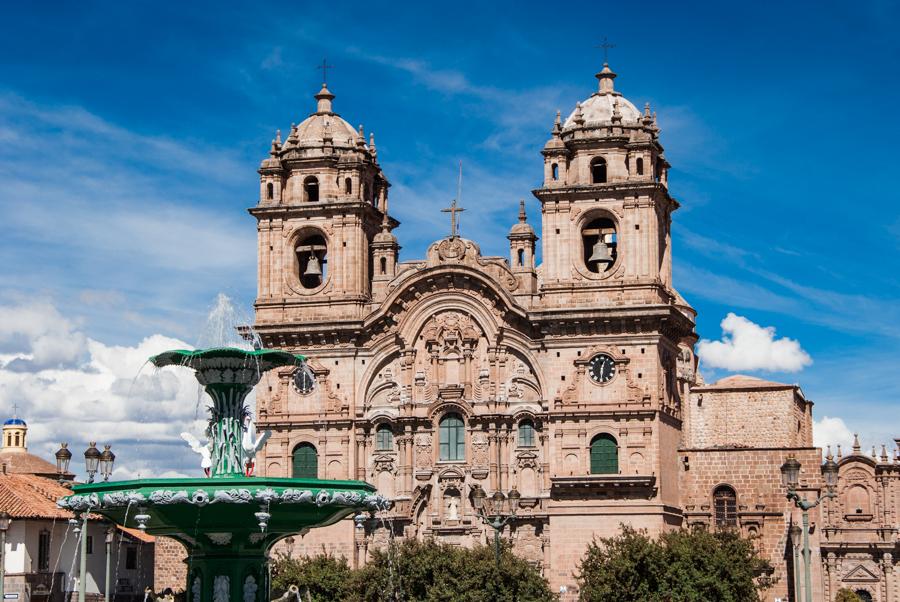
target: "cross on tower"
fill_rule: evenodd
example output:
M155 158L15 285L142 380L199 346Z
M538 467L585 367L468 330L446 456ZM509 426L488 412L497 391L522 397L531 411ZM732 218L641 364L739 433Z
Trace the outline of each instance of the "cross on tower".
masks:
M455 238L458 236L457 227L457 213L465 211L465 209L457 206L457 200L453 199L449 208L441 209L441 212L450 213L451 215L451 238Z
M607 38L608 37L604 36L602 43L595 48L602 48L604 53L604 63L608 63L608 50L615 47L617 45L609 43Z
M327 59L323 58L322 64L316 68L322 70L323 74L323 84L327 83L327 69L331 69L335 66L327 64Z
M14 403L13 406L13 410L14 418L18 418L18 405Z

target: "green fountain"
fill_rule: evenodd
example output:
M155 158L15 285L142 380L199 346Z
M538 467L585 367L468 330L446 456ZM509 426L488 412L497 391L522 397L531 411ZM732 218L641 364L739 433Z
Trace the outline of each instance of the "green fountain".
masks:
M206 446L193 441L192 448L202 455L207 478L167 479L144 479L74 485L73 494L58 501L60 507L76 512L99 514L120 525L176 539L189 551L186 599L192 602L261 602L269 600L268 553L276 540L335 522L350 515L386 509L390 504L369 484L357 481L256 477L252 475L253 455L266 439L254 440L255 433L248 433L246 397L266 371L285 366L304 366L305 357L276 350L246 350L235 348L216 348L193 351L173 350L150 358L156 367L181 366L191 369L212 400Z

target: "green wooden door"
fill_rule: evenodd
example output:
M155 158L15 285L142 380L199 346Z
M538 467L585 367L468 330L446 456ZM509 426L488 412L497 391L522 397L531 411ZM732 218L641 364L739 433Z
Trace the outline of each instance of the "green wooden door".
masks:
M294 449L292 457L292 476L295 478L318 478L317 455L315 447L307 442L299 445Z
M618 474L618 454L616 441L611 435L605 434L599 434L591 442L590 453L591 474Z

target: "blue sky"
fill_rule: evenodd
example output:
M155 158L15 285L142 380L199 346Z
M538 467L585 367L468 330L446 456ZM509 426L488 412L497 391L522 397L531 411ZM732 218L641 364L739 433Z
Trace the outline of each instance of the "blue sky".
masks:
M379 158L391 183L391 211L401 222L402 259L415 259L448 228L440 211L455 194L456 162L464 165L462 232L489 254L506 255L506 232L515 219L519 199L525 197L532 223L539 225L537 203L529 192L541 181L541 150L558 108L565 114L594 90L603 52L594 47L607 35L617 46L609 53L618 89L639 106L651 101L672 168L669 189L681 203L674 225L675 284L700 313L697 331L708 340L722 339L721 321L731 312L798 342L813 362L797 372L756 370L757 376L802 384L819 417L839 417L869 445L890 441L900 420L900 352L900 226L895 161L898 40L893 30L900 12L891 1L852 3L584 3L567 7L538 3L454 3L453 8L419 3L189 3L15 3L0 8L0 206L6 227L0 242L0 304L23 325L36 307L52 313L38 325L0 331L0 356L33 362L5 370L35 375L26 385L13 374L1 380L0 401L42 421L53 417L53 404L35 392L42 379L35 340L57 337L73 350L82 339L98 342L102 349L138 349L146 337L195 342L217 292L224 291L249 312L255 292L255 222L244 210L256 202L257 168L277 127L285 132L313 110L321 59L327 55L336 112L375 133ZM44 357L44 369L78 368L86 357L74 351ZM60 433L46 426L36 438L51 440ZM705 368L708 379L727 372Z

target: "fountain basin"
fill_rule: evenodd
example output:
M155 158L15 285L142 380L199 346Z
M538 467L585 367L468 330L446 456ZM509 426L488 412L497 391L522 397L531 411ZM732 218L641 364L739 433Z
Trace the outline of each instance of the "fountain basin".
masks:
M197 602L235 600L246 602L262 602L268 599L269 579L267 567L269 550L276 541L289 535L300 533L310 528L330 525L354 513L386 510L391 504L369 484L357 481L253 477L234 477L225 479L207 478L183 479L147 479L74 485L73 494L58 501L58 506L72 511L99 514L120 525L144 530L149 534L166 536L180 541L188 551L188 598Z

